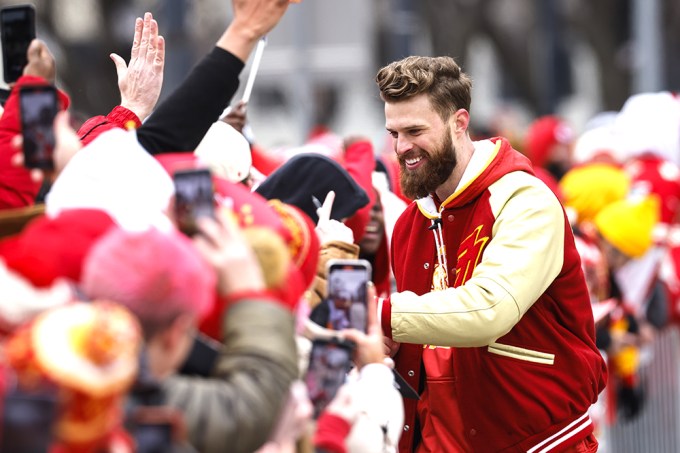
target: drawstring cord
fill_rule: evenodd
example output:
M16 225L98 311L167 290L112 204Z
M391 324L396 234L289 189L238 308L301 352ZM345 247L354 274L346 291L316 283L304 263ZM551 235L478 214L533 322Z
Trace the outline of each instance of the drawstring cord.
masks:
M446 285L448 288L448 268L445 245L444 243L442 227L442 222L441 217L439 217L431 220L432 224L428 229L432 230L434 235L435 243L437 251L437 260L439 265L443 270L446 281Z

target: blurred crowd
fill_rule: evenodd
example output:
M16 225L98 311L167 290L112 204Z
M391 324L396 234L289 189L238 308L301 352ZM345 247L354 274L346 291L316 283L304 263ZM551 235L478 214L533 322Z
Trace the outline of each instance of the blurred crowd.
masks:
M69 94L59 91L53 169L28 169L23 161L19 93L22 87L55 83L55 61L44 43L34 40L28 52L28 64L5 104L0 123L0 418L0 452L228 451L233 452L395 452L404 427L403 388L396 383L392 360L384 355L375 299L395 291L388 250L395 221L411 201L399 189L399 164L390 135L377 147L365 136L342 137L322 125L314 129L304 144L284 149L264 150L248 126L247 103L236 103L223 114L238 87L238 75L258 40L274 27L288 5L288 1L234 1L234 18L217 45L162 104L156 105L162 84L165 44L151 13L137 19L129 62L115 55L122 103L110 112L74 126L68 116ZM598 345L609 366L607 397L592 410L596 425L637 417L644 406L645 394L638 375L646 350L660 330L680 319L680 98L667 92L632 95L619 112L601 112L578 131L556 115L537 118L522 136L499 130L477 139L514 135L513 146L531 159L535 173L563 204L574 232L590 294ZM336 328L328 312L327 263L335 259L366 259L372 266L367 331ZM315 343L351 344L352 364L336 397L316 415L304 380ZM213 190L214 214L198 218L189 236L178 229L174 176L179 172L209 169Z

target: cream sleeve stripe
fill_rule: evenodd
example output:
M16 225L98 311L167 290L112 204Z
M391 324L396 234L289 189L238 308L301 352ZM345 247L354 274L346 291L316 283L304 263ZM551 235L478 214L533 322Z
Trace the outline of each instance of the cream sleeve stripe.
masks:
M489 188L492 212L496 217L491 238L484 252L483 259L476 267L469 281L460 287L418 296L411 292L394 293L391 298L391 323L393 340L400 342L444 346L467 347L487 346L509 332L561 271L563 265L565 224L563 211L557 199L540 180L523 172L513 172L503 177Z

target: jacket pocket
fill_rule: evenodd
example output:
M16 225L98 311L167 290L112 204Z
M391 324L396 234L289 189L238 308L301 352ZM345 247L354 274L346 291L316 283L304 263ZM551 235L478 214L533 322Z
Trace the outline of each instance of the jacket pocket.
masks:
M548 365L553 365L554 363L555 355L553 354L527 349L514 346L497 343L493 343L488 346L488 352L502 356L514 358L519 360Z

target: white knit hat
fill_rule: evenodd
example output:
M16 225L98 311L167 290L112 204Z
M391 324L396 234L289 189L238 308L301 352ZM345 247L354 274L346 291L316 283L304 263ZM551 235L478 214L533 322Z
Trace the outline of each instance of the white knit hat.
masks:
M626 157L632 157L646 152L653 153L676 164L680 164L680 100L670 92L639 93L630 97L624 104L616 120L614 127L614 132L619 142L620 149Z
M77 153L69 162L54 183L46 199L46 211L49 216L56 216L63 210L77 208L101 209L108 214L123 228L129 230L144 230L151 225L164 229L169 227L170 221L164 214L168 207L174 191L174 185L170 177L160 164L139 144L135 131L128 131L121 129L113 129L103 133Z
M248 177L252 164L252 158L249 144L245 137L231 126L221 120L213 124L195 150L195 154L204 163L209 166L213 174L235 183L239 183Z

